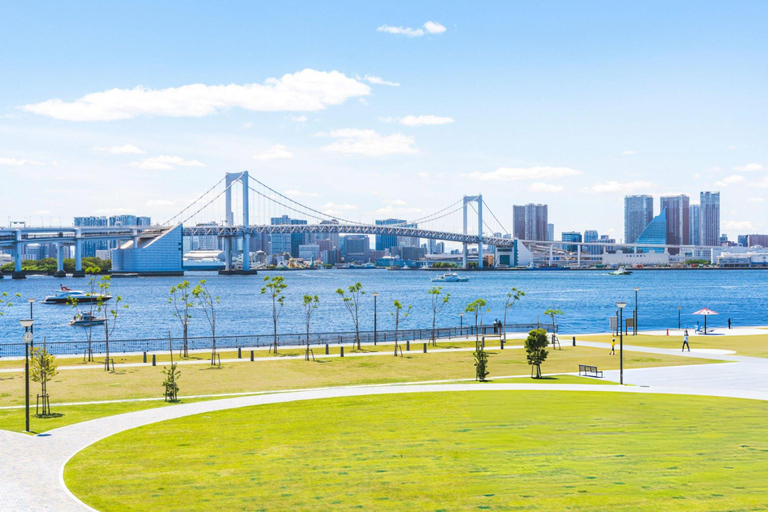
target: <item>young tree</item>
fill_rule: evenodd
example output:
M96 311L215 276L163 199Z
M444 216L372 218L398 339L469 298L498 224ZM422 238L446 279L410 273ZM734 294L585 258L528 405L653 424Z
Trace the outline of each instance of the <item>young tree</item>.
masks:
M489 373L487 369L488 357L488 353L480 347L473 353L474 360L474 364L476 369L476 380L481 382L485 381L487 376Z
M468 304L465 309L465 312L473 314L475 319L476 343L476 350L479 350L480 345L479 332L479 326L478 321L482 326L482 316L485 311L489 311L490 310L485 308L487 304L485 300L481 298L479 298L474 301Z
M89 323L86 331L86 335L88 347L87 352L87 359L89 362L94 360L93 357L92 341L93 337L93 323ZM86 296L92 297L97 295L97 282L95 277L91 277L88 283L89 289L86 293ZM77 298L69 297L66 303L74 308L75 312L74 318L76 319L81 312ZM96 312L97 302L87 302L88 312L91 318L95 317L94 313Z
M202 279L192 290L192 294L198 305L203 311L212 333L212 341L211 364L212 366L216 364L216 307L220 302L220 296L212 296L208 290L205 279Z
M431 306L433 314L432 325L432 344L436 346L436 316L442 311L449 301L450 297L450 293L442 294L442 287L434 287L427 291L431 297Z
M169 339L169 349L171 366L168 368L164 367L163 372L165 378L163 382L164 390L164 400L170 402L178 402L178 395L179 387L177 382L180 377L180 370L177 370L177 363L173 362L173 355L172 338L169 330L168 341Z
M403 310L403 305L399 300L394 300L393 305L394 311L389 314L395 317L395 351L397 351L398 343L399 337L398 339L399 325L402 308ZM409 315L413 306L409 305L401 317L404 319Z
M310 327L311 315L318 306L319 300L317 295L303 295L303 305L305 313L306 323L306 347L305 360L309 362L310 342Z
M273 344L274 353L277 354L278 350L277 327L278 320L285 302L285 297L282 293L287 286L284 282L284 277L280 276L276 276L270 277L268 276L263 279L266 284L261 290L261 293L268 295L272 302L273 332L274 339Z
M506 333L507 313L510 308L519 300L526 294L522 291L514 287L507 294L507 298L505 302L503 320L502 329L502 333L503 339L506 343Z
M0 316L4 316L4 311L5 309L13 306L13 303L11 302L12 298L7 292L3 292L0 296ZM13 297L17 298L21 298L21 293L16 293Z
M355 330L355 338L357 345L357 349L361 350L361 343L359 331L359 309L361 296L365 295L362 284L357 282L349 287L346 292L341 288L337 289L336 293L342 298L344 304L351 316Z
M47 391L47 383L57 374L57 368L54 356L48 352L44 344L42 347L33 347L31 350L30 363L30 379L41 384L42 412L41 416L46 416L50 415L50 408L49 399Z
M188 358L188 327L191 316L190 312L195 306L194 300L190 283L185 280L177 285L171 287L168 302L174 307L174 316L181 322L183 337L183 357Z
M121 306L122 300L122 296L116 296L111 308L103 299L104 296L109 294L111 280L110 276L103 276L98 283L99 293L97 296L97 311L101 312L106 320L104 323L105 331L105 370L109 371L109 336L113 333L121 311L129 308L127 304Z
M540 366L546 359L549 352L545 349L549 344L546 330L541 328L530 331L524 345L527 355L527 361L531 368L531 378L541 378L541 371Z
M556 316L565 314L562 311L558 309L554 309L550 308L551 309L547 309L544 313L546 315L551 317L552 323L553 333L557 333L557 329Z

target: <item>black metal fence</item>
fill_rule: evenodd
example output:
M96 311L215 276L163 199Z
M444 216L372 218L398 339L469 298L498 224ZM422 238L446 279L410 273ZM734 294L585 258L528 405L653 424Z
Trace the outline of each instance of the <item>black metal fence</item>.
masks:
M150 339L136 339L110 340L109 347L111 354L134 352L161 352L169 350L169 338L152 338ZM257 334L253 335L216 336L217 349L256 348L266 348L274 344L274 336L270 334ZM489 335L500 332L499 328L487 325L476 328L472 326L435 328L435 339L466 338L474 337L477 331L481 335ZM356 343L355 331L348 332L310 333L310 341L312 345L325 344L341 345ZM88 341L46 341L47 350L54 355L81 354L88 350ZM360 345L372 345L382 342L391 342L395 340L395 330L360 331ZM432 336L432 328L424 329L400 329L397 333L399 341L429 340ZM294 347L306 344L306 333L277 334L277 343L279 347ZM24 356L24 342L0 344L0 356ZM213 337L204 337L187 337L188 350L211 349ZM547 327L547 324L532 323L530 324L506 324L506 332L525 332L541 327ZM93 353L104 353L106 348L104 340L92 340L91 349ZM172 337L170 341L174 351L183 349L184 340L180 337ZM42 345L43 339L37 339L35 345Z

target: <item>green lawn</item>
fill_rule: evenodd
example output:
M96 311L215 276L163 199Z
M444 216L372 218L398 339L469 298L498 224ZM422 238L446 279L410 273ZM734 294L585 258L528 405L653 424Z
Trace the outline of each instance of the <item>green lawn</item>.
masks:
M762 335L725 336L715 335L696 335L691 333L689 337L689 344L692 349L715 349L732 350L741 355L768 358L768 334ZM629 335L624 337L624 345L633 345L675 349L680 350L682 346L683 336L657 336L640 334L636 336ZM598 341L610 343L612 335L598 335L585 338L591 341ZM617 351L619 340L616 336Z
M751 510L768 508L768 446L765 423L768 407L766 402L705 397L545 391L529 392L477 391L345 398L269 405L208 413L142 427L107 438L78 453L65 468L64 478L70 489L88 504L103 511L176 510L567 510Z

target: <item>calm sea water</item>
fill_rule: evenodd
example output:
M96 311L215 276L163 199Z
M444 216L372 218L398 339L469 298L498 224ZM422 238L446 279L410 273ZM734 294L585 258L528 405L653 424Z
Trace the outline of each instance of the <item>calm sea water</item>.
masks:
M725 326L729 317L737 325L768 325L768 271L730 270L687 270L683 271L640 271L628 276L610 276L604 271L557 271L467 272L468 283L443 283L443 289L451 294L450 302L438 319L441 326L456 326L460 324L459 314L469 302L477 298L486 299L492 311L485 316L486 324L502 317L505 295L512 286L524 290L527 295L511 310L508 323L526 323L544 319L543 310L556 307L566 313L559 321L563 332L593 332L609 330L608 317L616 312L616 301L627 301L627 313L635 307L634 286L639 288L639 325L641 329L677 327L678 306L682 306L682 324L693 328L701 318L690 313L707 306L721 314L708 319L709 326ZM350 318L335 290L360 281L367 292L362 305L362 329L373 329L373 291L378 292L378 320L380 329L394 329L394 319L390 314L394 299L413 306L412 313L400 323L403 328L429 328L432 320L427 291L433 284L429 280L439 273L418 271L350 270L285 271L287 301L279 323L281 332L304 332L301 298L304 294L319 295L320 305L313 318L313 331L353 330ZM157 338L166 336L170 329L175 337L180 335L180 327L168 303L169 289L183 279L164 277L112 279L112 294L122 296L129 307L119 320L113 339ZM256 276L219 276L212 273L190 273L184 278L194 283L205 278L212 293L221 297L217 315L217 333L223 335L266 334L271 332L271 306L267 297L260 294L263 278L271 273L263 272ZM0 292L21 293L23 298L0 318L0 343L18 342L21 335L18 319L28 317L28 304L22 299L31 298L40 301L57 291L61 283L75 290L87 288L88 279L33 277L20 281L0 279ZM50 341L84 340L85 329L67 325L74 313L72 307L34 303L35 339L45 336ZM203 319L198 312L190 325L190 336L209 334Z

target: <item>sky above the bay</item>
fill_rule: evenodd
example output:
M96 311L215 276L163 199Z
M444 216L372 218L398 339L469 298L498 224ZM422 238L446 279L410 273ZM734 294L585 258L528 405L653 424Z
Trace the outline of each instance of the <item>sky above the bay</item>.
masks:
M768 193L767 127L768 2L692 2L335 2L331 3L237 2L76 2L2 3L0 12L0 225L12 220L68 224L74 215L138 214L160 221L173 215L229 172L246 170L266 184L314 208L363 222L382 217L418 218L452 204L466 194L481 194L506 229L512 229L512 204L546 203L557 232L592 229L622 239L624 194L688 194L696 204L701 190L721 191L721 231L731 236L768 231L764 200Z

